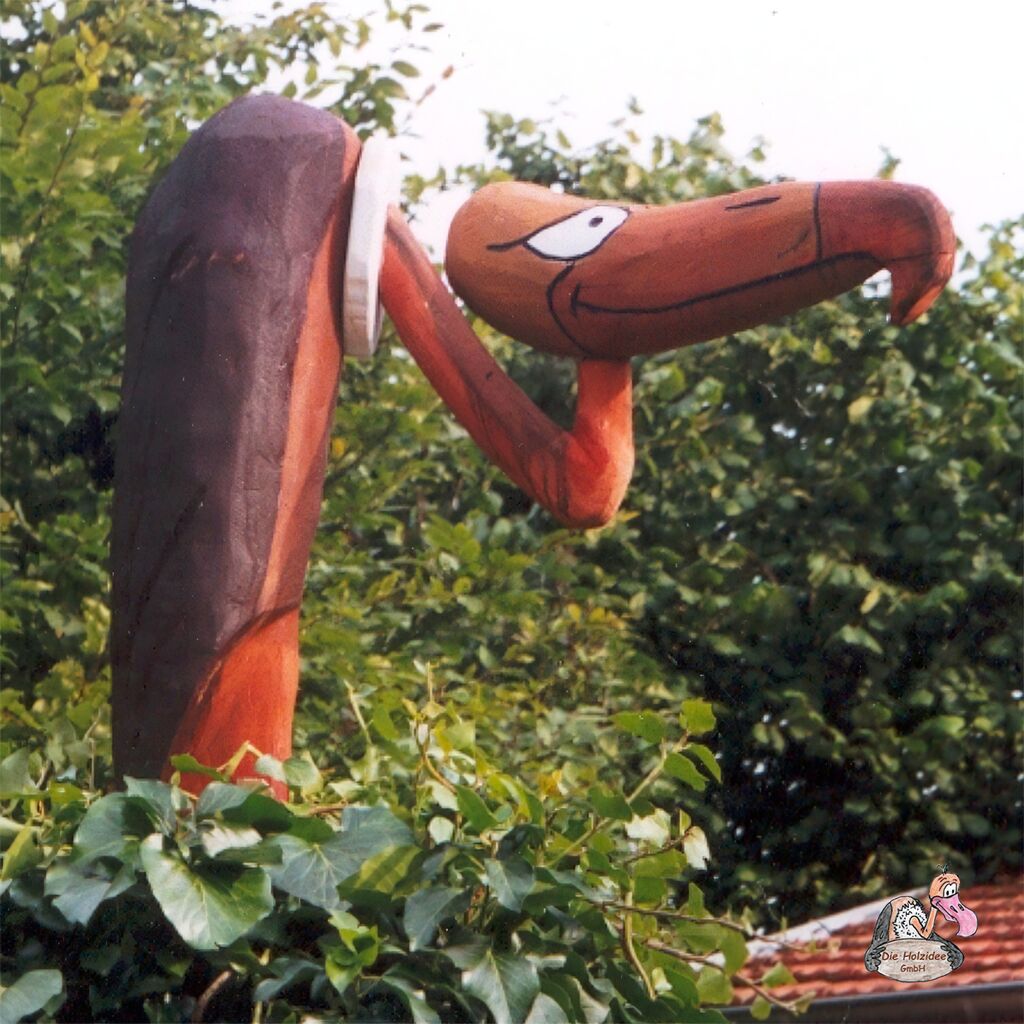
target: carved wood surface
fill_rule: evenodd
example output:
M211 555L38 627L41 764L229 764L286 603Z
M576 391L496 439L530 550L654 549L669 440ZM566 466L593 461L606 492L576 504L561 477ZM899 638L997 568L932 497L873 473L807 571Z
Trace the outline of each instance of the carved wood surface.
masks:
M234 753L231 721L244 722L251 741L273 753L288 754L296 678L296 616L310 543L317 520L339 359L337 321L340 263L347 226L347 183L353 174L359 142L342 122L326 113L267 96L236 101L194 133L148 201L133 236L127 290L127 351L119 427L112 557L114 614L112 643L115 765L119 774L160 775L173 745L218 763ZM218 709L209 704L219 688L210 685L224 669L235 685L221 689ZM249 665L248 684L240 682L239 662Z
M605 524L621 503L633 469L632 398L631 370L628 361L581 360L578 364L578 396L573 431L564 431L539 410L480 343L399 212L393 209L389 220L381 282L383 302L405 344L436 390L480 447L516 484L568 526L585 527Z
M948 216L932 193L920 187L885 181L782 183L666 207L600 203L522 183L496 183L482 188L457 212L449 237L445 266L453 287L474 311L500 330L539 349L576 358L622 359L703 341L761 324L844 292L885 266L893 272L893 320L906 323L929 305L950 275L956 244Z
M223 764L245 741L280 758L288 756L298 679L298 613L309 549L317 521L340 361L343 269L360 143L340 118L283 99L257 96L232 103L194 134L151 195L133 235L127 291L127 351L118 439L112 556L114 614L112 636L115 770L148 777L166 772L168 754L187 751L208 764ZM482 346L402 217L393 207L388 215L379 293L398 333L439 394L484 452L517 484L569 527L606 523L622 501L633 467L630 357L724 335L840 293L884 266L893 272L893 320L904 323L930 305L951 271L955 239L947 216L931 192L889 182L781 184L659 209L587 201L516 183L488 186L457 215L448 246L448 273L461 296L493 325L536 347L576 359L578 391L573 428L566 432L541 413Z

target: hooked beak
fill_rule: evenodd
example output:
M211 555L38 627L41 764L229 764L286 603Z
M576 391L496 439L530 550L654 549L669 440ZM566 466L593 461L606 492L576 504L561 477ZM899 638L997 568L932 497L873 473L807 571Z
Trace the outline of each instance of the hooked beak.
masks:
M944 915L947 921L957 924L957 936L969 937L977 931L978 923L976 914L960 901L959 891L948 897L938 896L931 896L931 904Z
M832 258L842 258L844 254L865 251L891 274L890 321L898 325L908 324L921 315L930 307L952 274L956 240L948 214L933 193L922 187L883 181L826 184L821 186L820 212L823 252Z
M956 240L947 214L934 195L922 188L884 181L813 183L783 183L670 207L602 206L523 185L491 185L473 197L456 219L448 243L448 273L453 286L472 308L499 329L542 350L578 357L622 359L700 342L770 321L848 290L884 267L892 274L891 320L900 325L916 318L934 301L952 272ZM592 248L575 254L553 231L580 218L593 225L602 213L617 225Z

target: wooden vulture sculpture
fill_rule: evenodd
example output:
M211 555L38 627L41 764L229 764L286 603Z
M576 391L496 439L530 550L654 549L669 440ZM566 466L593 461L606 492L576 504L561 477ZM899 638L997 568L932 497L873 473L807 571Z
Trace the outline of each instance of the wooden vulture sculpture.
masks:
M298 618L307 558L319 511L342 350L342 285L361 142L346 124L326 112L274 97L234 101L193 135L151 195L133 233L127 289L127 350L118 438L112 560L114 592L113 657L115 766L120 775L160 776L172 754L188 752L207 764L224 764L244 742L281 759L289 755L298 677ZM608 521L622 500L633 466L630 357L699 342L771 320L849 289L884 267L892 272L892 320L906 324L930 305L950 275L955 244L948 216L931 192L913 186L868 182L775 185L665 208L594 202L523 184L491 184L472 197L453 221L446 266L454 290L488 322L531 346L577 361L578 391L574 428L565 432L542 414L483 348L396 207L388 210L379 294L401 338L444 401L487 455L521 488L569 527L591 527ZM249 758L237 774L253 774Z

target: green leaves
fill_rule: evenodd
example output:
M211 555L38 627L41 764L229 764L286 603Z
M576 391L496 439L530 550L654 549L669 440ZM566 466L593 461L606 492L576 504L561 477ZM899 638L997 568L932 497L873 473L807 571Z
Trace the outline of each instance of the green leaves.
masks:
M716 720L710 703L704 700L696 699L683 700L680 719L684 729L691 735L700 735L710 732L715 728Z
M527 1019L534 1001L540 990L538 974L533 964L522 956L504 953L496 954L485 940L477 938L464 944L448 947L445 953L462 972L462 983L467 992L479 999L489 1010L496 1024L514 1024Z
M666 725L657 714L649 712L620 712L614 716L615 723L621 729L639 737L648 743L654 744L660 742L666 734Z
M699 791L703 791L706 786L706 780L696 767L693 762L682 754L673 752L668 755L665 762L665 772Z
M325 842L312 842L286 834L275 837L273 843L281 852L281 865L272 870L271 877L275 886L316 906L329 910L339 907L341 903L337 888L341 881L353 873L359 862L343 849L341 834L334 834Z
M74 842L75 849L81 857L88 860L104 857L109 857L123 860L129 858L141 839L151 832L151 822L143 808L124 794L115 793L98 800L90 806L76 832Z
M163 835L154 834L143 842L140 849L142 865L153 892L164 913L184 940L197 949L210 949L231 944L270 912L273 906L270 879L265 871L229 865L199 864L189 865L174 851L165 851Z
M286 806L247 786L211 781L198 799L188 799L175 784L133 779L125 792L99 797L74 787L61 791L54 815L70 823L70 834L60 834L49 819L14 832L31 838L34 852L16 878L15 923L32 917L37 932L54 940L49 956L60 956L72 1001L88 1000L95 1016L125 1005L189 1007L181 988L195 972L204 978L228 971L275 1015L292 1011L373 1018L377 999L397 997L414 1020L435 1024L457 1004L472 1018L488 1015L497 1021L605 1020L617 998L651 1019L677 1019L681 1003L665 996L649 999L621 955L619 898L635 899L636 907L664 907L691 863L703 868L708 852L702 831L680 812L674 819L637 793L630 804L610 785L573 798L547 802L522 783L451 746L442 765L455 781L456 795L428 774L417 787L411 827L386 806L347 805L338 816L322 787ZM730 974L742 962L746 948L728 928L695 926L697 939L653 916L634 934L680 941L698 957L720 953ZM448 839L434 847L431 825L456 816ZM476 790L512 800L491 809ZM687 913L705 914L702 901L690 898ZM437 702L428 712L436 721L449 713ZM593 818L595 803L619 817ZM156 953L139 951L141 933ZM77 961L67 943L82 943ZM639 957L656 955L641 944ZM672 764L667 751L658 767ZM96 977L116 979L98 987Z
M474 790L466 786L457 786L457 802L459 810L465 817L469 825L480 834L498 826L498 822L486 804Z
M135 868L130 864L113 865L110 858L93 860L83 859L58 861L46 873L44 895L54 897L53 906L72 924L87 925L100 904L123 893L135 883Z
M507 861L491 860L486 861L486 876L495 898L506 909L517 912L521 909L524 900L532 890L534 883L534 875L531 866L525 861L519 858L513 858Z
M591 806L600 817L621 821L628 821L633 817L633 812L625 798L622 794L608 787L593 787L588 794L588 800Z
M456 916L466 909L469 902L469 891L443 886L435 886L422 889L410 895L405 902L403 925L411 951L424 948L433 944L438 928L443 922Z
M289 893L326 910L332 910L342 905L337 889L342 881L355 874L379 852L385 853L402 846L408 848L412 838L410 830L385 808L353 808L346 809L342 822L342 831L335 833L326 824L318 829L304 828L301 835L283 834L271 840L281 852L281 865L270 872L274 885ZM380 882L379 878L368 887L375 888Z
M61 973L57 970L44 969L28 971L6 988L0 988L0 1024L16 1024L23 1019L36 1013L52 1001L56 1002L62 991L63 984Z
M340 889L341 895L351 899L365 899L367 894L390 894L405 881L413 865L421 856L420 848L412 845L386 847L365 860L354 874L344 882Z

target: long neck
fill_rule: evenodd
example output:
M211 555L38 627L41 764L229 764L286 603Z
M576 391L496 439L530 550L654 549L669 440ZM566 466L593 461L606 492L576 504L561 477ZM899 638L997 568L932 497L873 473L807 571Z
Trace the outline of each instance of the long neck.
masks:
M567 526L581 528L602 525L612 517L623 499L633 468L631 369L628 361L586 360L578 364L577 407L573 430L566 432L544 415L482 346L400 213L393 209L389 215L381 282L381 298L402 339L432 385L487 456L520 487Z

